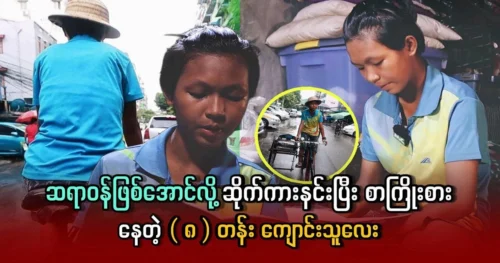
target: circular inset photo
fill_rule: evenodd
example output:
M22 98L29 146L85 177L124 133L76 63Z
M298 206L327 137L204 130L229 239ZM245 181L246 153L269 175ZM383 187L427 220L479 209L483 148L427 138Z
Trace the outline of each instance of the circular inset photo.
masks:
M359 141L359 129L357 120L352 110L343 100L333 93L324 89L312 87L298 87L281 93L274 97L262 110L257 121L260 125L256 127L255 134L257 151L264 165L276 175L286 181L301 184L311 184L313 179L317 175L323 175L330 179L335 175L343 172L355 156Z

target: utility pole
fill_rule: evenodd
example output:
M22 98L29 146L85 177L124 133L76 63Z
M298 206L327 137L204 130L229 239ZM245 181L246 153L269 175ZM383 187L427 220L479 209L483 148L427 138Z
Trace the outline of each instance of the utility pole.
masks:
M5 83L5 75L2 73L4 73L8 70L0 67L1 85L2 88L3 86L4 96L4 108L6 113L10 112L9 111L8 108L7 93L7 89Z

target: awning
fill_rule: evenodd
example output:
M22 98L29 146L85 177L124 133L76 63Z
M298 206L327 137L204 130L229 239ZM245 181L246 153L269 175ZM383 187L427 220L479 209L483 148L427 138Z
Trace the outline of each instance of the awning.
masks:
M328 115L335 120L343 119L347 117L348 116L350 116L350 113L346 112L338 112L340 113L335 113Z

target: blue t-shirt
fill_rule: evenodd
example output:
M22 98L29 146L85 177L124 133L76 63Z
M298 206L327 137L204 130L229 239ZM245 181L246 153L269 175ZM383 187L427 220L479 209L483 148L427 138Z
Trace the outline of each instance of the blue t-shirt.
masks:
M323 115L320 110L316 109L312 115L310 111L311 110L307 109L302 112L301 118L303 122L303 127L302 132L307 134L311 136L319 136L320 134L319 123L323 123Z
M110 45L98 41L88 36L78 36L73 38L67 43L52 46L44 51L35 61L33 75L33 104L39 106L39 131L35 139L25 154L25 166L22 175L28 179L37 180L88 181L93 169L101 158L108 153L125 148L123 137L122 119L124 103L142 99L143 95L133 65L127 55Z

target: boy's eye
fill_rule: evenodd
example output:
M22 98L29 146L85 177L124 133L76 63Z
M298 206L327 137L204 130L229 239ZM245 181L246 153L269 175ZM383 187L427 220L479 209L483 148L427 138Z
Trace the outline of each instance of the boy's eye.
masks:
M227 99L233 101L240 101L246 98L246 92L243 91L239 89L234 89L232 90L226 90L221 93L221 97L222 96Z
M200 99L205 97L206 95L206 93L198 92L189 92L190 95L195 98Z
M373 64L376 66L377 66L381 65L384 60L380 60L380 61Z
M227 98L228 99L232 101L240 101L244 99L245 97L244 95L234 94L236 95L230 94L226 96Z

